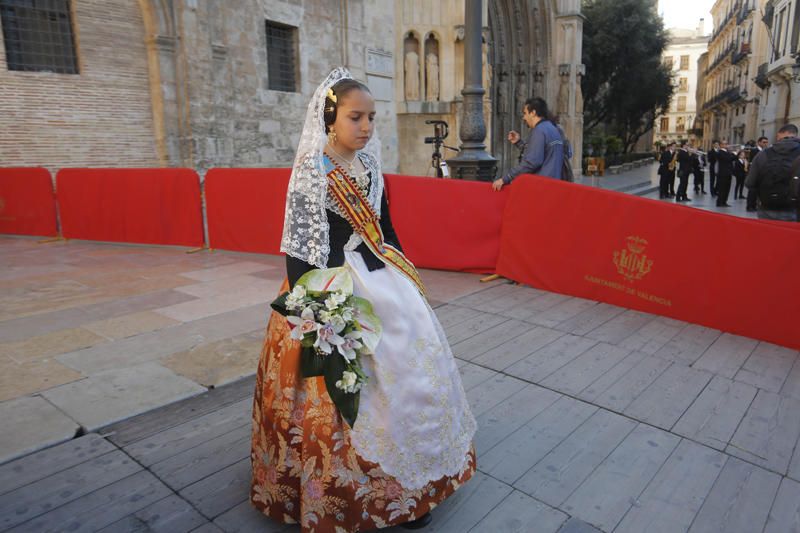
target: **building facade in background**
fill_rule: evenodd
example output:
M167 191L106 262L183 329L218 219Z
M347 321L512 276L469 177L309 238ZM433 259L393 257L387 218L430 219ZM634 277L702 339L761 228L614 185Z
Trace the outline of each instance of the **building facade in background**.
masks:
M672 71L673 83L675 88L669 111L656 119L654 129L654 141L663 144L693 137L692 131L697 113L698 60L707 52L709 37L703 34L704 22L701 18L697 30L669 29L670 41L663 54L663 62Z
M778 129L787 122L800 123L800 76L793 67L797 61L798 43L800 36L800 14L797 0L717 0L712 9L714 28L708 54L708 65L705 71L704 91L702 107L703 146L708 149L714 139L727 139L732 145L744 144L763 135L773 140Z
M204 171L212 167L285 167L291 165L309 98L330 69L343 64L370 87L377 102L377 126L381 137L386 171L428 175L432 149L423 139L434 134L424 120L447 120L451 127L447 144L457 146L463 79L464 0L237 0L49 0L43 3L0 0L3 37L0 49L0 162L3 166L88 167L182 166ZM488 122L487 147L504 164L511 164L516 156L505 141L506 130L521 129L521 107L526 97L545 96L560 117L580 157L582 126L582 100L580 95L582 22L579 0L485 0L484 5L484 115Z

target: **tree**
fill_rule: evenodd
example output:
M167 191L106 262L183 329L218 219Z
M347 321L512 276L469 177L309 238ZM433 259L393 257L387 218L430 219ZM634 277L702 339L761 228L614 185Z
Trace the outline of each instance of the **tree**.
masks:
M584 29L583 42L583 62L586 66L586 74L581 81L584 96L585 138L600 130L621 138L626 153L635 145L639 138L654 127L655 119L667 110L674 90L671 71L662 63L661 57L669 38L656 11L655 3L641 0L583 0Z

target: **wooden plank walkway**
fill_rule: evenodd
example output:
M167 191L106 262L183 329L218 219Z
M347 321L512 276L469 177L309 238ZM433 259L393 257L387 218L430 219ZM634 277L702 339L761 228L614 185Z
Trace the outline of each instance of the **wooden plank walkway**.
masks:
M661 317L510 284L498 284L442 304L436 309L452 345L479 429L475 439L480 473L435 511L431 531L459 533L702 532L782 533L800 531L800 367L796 351ZM254 380L252 376L102 429L0 466L0 531L150 532L249 532L298 531L297 526L281 526L248 506L250 416Z

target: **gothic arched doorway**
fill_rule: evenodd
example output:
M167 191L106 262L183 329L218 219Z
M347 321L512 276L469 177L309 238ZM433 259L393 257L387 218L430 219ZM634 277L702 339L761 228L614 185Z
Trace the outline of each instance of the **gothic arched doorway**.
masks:
M536 95L549 99L547 79L551 68L550 44L552 23L550 19L555 9L553 0L491 0L488 5L489 46L488 59L492 67L491 85L489 89L492 101L491 130L487 143L493 156L497 159L500 170L504 171L517 163L518 151L506 141L507 132L511 130L522 132L522 107L526 99Z

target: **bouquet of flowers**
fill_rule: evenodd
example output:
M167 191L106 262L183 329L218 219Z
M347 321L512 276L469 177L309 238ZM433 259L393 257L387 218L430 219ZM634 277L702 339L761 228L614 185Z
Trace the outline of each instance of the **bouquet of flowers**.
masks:
M323 376L330 397L348 424L353 427L357 416L360 391L367 379L361 364L361 357L374 353L380 338L382 326L369 301L353 295L353 281L346 267L326 269L315 269L303 275L290 292L283 293L271 305L273 309L286 317L291 327L291 338L301 342L301 372L304 378Z

